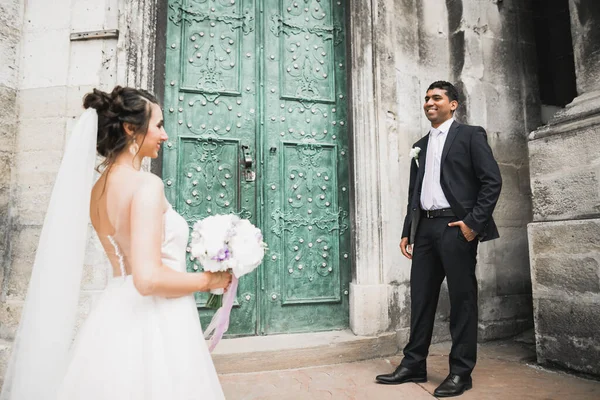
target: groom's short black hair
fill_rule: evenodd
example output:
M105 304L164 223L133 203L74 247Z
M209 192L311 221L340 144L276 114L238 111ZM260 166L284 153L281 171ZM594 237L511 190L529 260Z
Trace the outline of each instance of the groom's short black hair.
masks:
M459 95L458 91L455 86L451 83L446 81L436 81L431 84L427 90L428 91L434 89L440 89L445 90L448 97L450 101L459 101Z

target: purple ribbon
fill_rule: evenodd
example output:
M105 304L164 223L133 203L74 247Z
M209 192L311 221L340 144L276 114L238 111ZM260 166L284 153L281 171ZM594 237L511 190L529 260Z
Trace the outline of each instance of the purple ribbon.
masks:
M230 315L235 297L236 297L238 284L238 279L234 274L231 283L227 291L222 295L224 296L222 306L217 310L205 331L204 334L205 339L209 341L208 347L210 352L212 352L221 339L223 335L229 327Z

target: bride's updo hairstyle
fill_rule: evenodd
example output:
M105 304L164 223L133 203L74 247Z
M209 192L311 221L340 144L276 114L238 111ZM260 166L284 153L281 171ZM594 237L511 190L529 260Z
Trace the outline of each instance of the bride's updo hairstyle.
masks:
M151 103L159 104L157 100L151 93L144 90L127 87L116 86L110 94L97 89L85 95L83 105L85 109L92 108L97 109L98 119L97 152L106 159L100 166L109 166L120 153L133 143L134 135L128 135L124 128L124 124L130 124L135 130L136 135L146 135L151 115Z

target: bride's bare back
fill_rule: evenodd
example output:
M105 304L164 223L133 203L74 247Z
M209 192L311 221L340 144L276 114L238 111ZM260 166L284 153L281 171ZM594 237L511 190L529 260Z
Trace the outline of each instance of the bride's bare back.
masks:
M115 163L108 173L103 174L92 189L90 205L90 215L92 223L111 263L114 277L122 274L117 250L110 240L115 242L123 258L125 275L132 275L134 284L141 295L154 295L166 297L178 297L197 291L207 291L212 288L227 287L232 277L227 273L188 273L175 271L163 264L161 251L164 232L164 216L169 207L164 194L164 187L160 178L150 173L136 170L125 165Z
M132 203L137 191L143 192L147 190L146 186L156 186L159 178L149 173L138 171L132 168L124 167L117 164L102 175L92 189L90 207L90 215L93 226L111 263L114 277L122 275L118 256L115 247L111 242L111 237L117 245L122 255L126 274L132 274L131 258L132 254L131 243ZM147 199L163 209L160 215L146 215L151 219L159 219L163 223L161 216L166 211L168 206L163 194L155 199ZM164 235L158 234L156 240L161 243ZM164 232L164 228L159 231Z
M162 180L151 173L139 171L144 157L157 158L162 144L168 137L165 131L162 111L155 98L147 92L134 89L116 87L110 95L96 90L84 98L84 106L96 108L99 118L97 149L108 167L94 186L91 193L90 212L91 221L111 263L114 276L131 275L135 286L140 294L173 297L183 296L196 291L206 291L213 288L226 287L231 279L231 274L189 273L176 271L162 264L162 245L164 233L164 216L169 207L165 198ZM120 264L120 255L123 259L123 269Z

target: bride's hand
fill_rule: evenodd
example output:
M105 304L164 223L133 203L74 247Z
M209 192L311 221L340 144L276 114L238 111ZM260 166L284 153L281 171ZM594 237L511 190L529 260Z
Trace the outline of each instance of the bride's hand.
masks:
M227 288L230 284L232 280L232 274L229 272L205 272L209 277L209 289L223 289Z

